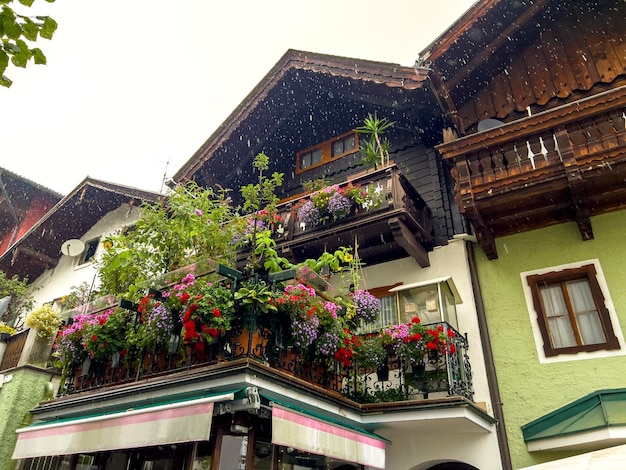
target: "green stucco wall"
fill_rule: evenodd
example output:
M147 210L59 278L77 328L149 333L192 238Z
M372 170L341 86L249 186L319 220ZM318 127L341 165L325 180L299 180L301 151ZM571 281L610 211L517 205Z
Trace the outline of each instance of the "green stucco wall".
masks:
M488 261L481 249L476 249L477 266L485 307L511 452L514 469L572 455L577 452L538 452L528 453L522 435L521 426L585 395L599 389L621 388L626 386L626 356L588 359L540 365L533 335L527 306L522 287L521 272L592 259L599 259L620 324L613 327L623 330L626 325L626 210L592 218L595 239L583 242L576 224L568 223L503 238L497 240L498 260Z
M0 470L9 470L14 468L16 462L11 459L16 440L15 430L23 426L25 415L41 401L46 391L46 385L51 381L51 374L42 369L37 369L29 367L21 367L3 372L5 377L12 376L9 382L4 383L0 391Z

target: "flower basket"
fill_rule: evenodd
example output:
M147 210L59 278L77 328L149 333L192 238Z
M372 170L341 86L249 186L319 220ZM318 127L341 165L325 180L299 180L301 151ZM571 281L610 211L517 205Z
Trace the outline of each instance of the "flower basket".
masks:
M379 382L389 381L389 367L386 363L379 366L376 371L377 373L377 378Z

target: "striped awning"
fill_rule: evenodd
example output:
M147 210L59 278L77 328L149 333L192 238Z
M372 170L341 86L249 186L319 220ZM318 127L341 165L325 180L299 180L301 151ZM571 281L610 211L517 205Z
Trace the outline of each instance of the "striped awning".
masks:
M365 431L361 432L341 426L307 414L288 409L277 404L272 405L272 444L290 447L303 451L382 469L385 469L385 441L381 438Z
M203 440L208 440L210 435L214 403L219 401L232 400L235 393L228 393L219 395L136 409L129 409L124 411L85 418L33 425L17 430L18 438L12 459L22 459L46 456L51 456L143 447Z

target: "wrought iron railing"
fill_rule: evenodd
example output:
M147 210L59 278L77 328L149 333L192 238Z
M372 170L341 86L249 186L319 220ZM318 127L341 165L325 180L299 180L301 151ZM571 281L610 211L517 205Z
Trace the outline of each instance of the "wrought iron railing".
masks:
M458 395L473 400L471 365L467 354L468 340L446 323L429 326L434 327L441 325L447 330L455 332L444 353L426 355L422 367L410 366L407 358L390 351L386 362L377 370L364 368L353 360L350 367L339 364L334 358L310 360L303 354L286 347L282 340L278 324L257 322L257 328L250 332L241 324L236 325L224 340L201 348L179 343L180 337L175 335L170 346L157 351L148 351L138 356L131 353L123 358L117 355L106 361L86 360L84 364L71 371L61 389L61 394L69 394L101 387L131 382L201 367L218 366L223 370L229 362L245 358L267 366L284 376L293 376L322 388L339 394L360 403L390 402Z

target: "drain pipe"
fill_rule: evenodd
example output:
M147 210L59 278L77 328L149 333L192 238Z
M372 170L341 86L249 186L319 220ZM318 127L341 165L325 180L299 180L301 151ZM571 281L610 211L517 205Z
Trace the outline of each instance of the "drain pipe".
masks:
M489 337L488 328L481 290L477 273L475 256L473 243L466 240L467 253L473 292L477 313L478 324L481 332L481 343L485 360L486 372L488 384L491 396L494 415L497 421L496 425L496 429L502 465L503 470L512 470L511 458L509 448L500 394L495 367L492 348Z

